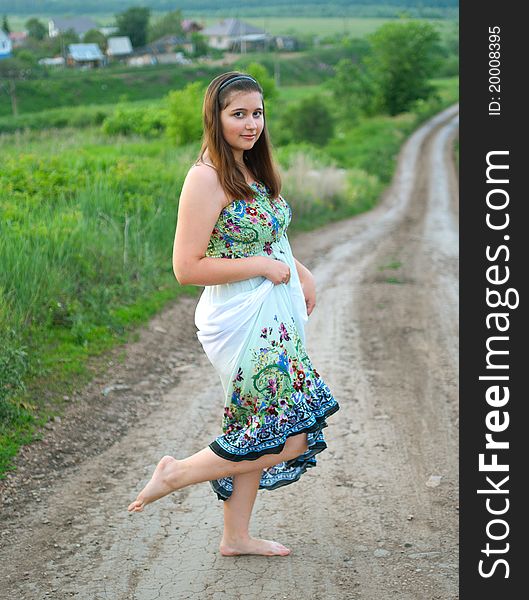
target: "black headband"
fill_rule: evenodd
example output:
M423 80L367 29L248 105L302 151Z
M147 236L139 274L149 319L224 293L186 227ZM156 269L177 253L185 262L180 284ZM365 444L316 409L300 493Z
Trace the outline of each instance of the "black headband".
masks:
M258 85L257 81L252 77L248 75L238 75L223 82L220 86L218 90L219 94L224 88L233 83L237 81L248 80L253 82L257 84Z

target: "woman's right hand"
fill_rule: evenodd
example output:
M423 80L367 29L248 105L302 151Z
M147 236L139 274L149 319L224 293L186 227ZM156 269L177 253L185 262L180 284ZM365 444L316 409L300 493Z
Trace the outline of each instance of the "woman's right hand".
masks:
M262 257L264 259L263 270L263 276L272 281L275 285L284 283L287 284L290 279L290 267L281 260Z

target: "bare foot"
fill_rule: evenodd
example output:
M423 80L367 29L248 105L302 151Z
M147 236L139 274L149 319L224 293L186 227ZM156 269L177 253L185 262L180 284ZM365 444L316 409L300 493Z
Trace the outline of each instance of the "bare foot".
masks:
M234 556L248 554L254 554L268 556L286 556L290 554L291 550L278 542L250 537L247 539L229 543L222 541L219 548L220 552L223 556Z
M159 462L150 480L140 493L135 501L128 506L128 512L139 512L143 510L144 506L171 493L175 489L169 484L170 476L174 481L174 465L179 462L174 458L170 456L164 456Z

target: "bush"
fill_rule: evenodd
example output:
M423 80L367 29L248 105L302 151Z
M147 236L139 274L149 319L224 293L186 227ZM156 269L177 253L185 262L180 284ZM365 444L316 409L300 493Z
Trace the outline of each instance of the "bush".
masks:
M398 154L399 149L406 135L413 125L413 120L411 116L406 115L406 119L397 122L389 116L379 116L361 120L354 128L350 128L347 132L333 139L326 148L329 153L341 167L360 169L376 176L382 183L389 183L394 169L394 162Z
M299 148L290 155L288 168L283 173L283 188L282 193L293 208L293 228L298 229L313 229L315 223L324 223L356 214L371 207L375 202L381 189L379 179L358 168L347 171L332 164L323 164Z
M443 61L440 67L437 72L437 77L453 77L459 75L459 56L455 55L450 55Z
M178 90L171 92L168 96L168 118L167 133L169 137L179 145L183 145L192 142L200 140L203 131L202 116L202 107L204 92L204 86L199 82L195 82L187 85L183 90Z
M148 107L132 107L122 104L117 107L113 115L104 119L102 126L102 131L109 135L114 135L118 134L127 135L135 134L150 137L158 137L166 130L168 122L168 113L164 108Z
M0 133L6 133L24 129L39 130L68 127L85 127L101 125L105 118L111 114L114 110L114 106L110 107L106 106L81 106L83 107L60 108L53 109L32 113L22 114L15 117L0 117Z
M274 79L270 76L266 67L256 62L251 62L246 68L246 72L257 80L263 89L263 94L265 101L270 101L277 97L277 88Z
M374 111L375 84L369 73L365 69L360 67L349 59L341 59L336 66L336 74L334 78L330 80L328 85L332 92L337 106L340 117L346 126L354 125L358 120L360 116L367 115L372 115Z
M280 127L283 133L280 137L285 137L284 133L288 131L288 137L295 142L307 142L319 146L324 146L334 136L334 119L328 107L328 102L318 95L314 95L289 106L283 114L280 120Z

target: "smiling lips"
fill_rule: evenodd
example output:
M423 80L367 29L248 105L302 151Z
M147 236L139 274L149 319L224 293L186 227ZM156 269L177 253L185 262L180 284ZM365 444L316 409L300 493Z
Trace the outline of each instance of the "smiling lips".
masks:
M247 139L251 139L255 138L255 134L250 134L252 135L245 134L247 135L243 135L241 136Z

